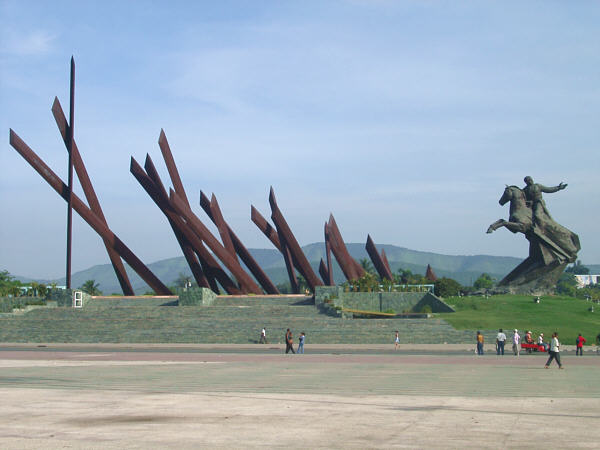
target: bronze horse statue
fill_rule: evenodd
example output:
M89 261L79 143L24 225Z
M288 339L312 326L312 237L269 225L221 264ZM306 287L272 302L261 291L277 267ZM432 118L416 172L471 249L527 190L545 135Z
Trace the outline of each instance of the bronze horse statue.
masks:
M514 233L520 232L525 234L533 227L533 215L532 210L527 204L526 198L522 189L514 185L510 186L506 185L504 192L499 201L500 205L504 205L510 201L509 214L509 220L500 219L489 226L486 232L489 234L501 227L505 227Z

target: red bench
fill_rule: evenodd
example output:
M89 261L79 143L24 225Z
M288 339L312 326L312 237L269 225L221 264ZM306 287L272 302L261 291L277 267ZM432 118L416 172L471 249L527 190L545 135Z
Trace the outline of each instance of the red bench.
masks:
M530 349L534 351L545 352L547 351L546 348L542 345L537 344L533 343L521 343L521 349Z

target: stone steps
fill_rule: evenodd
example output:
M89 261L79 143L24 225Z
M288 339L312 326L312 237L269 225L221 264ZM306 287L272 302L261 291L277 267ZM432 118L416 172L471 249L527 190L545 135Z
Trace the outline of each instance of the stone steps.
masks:
M290 328L296 337L303 331L307 336L307 343L393 343L394 331L398 330L403 343L460 343L473 342L473 331L456 331L446 322L437 318L429 319L353 319L347 320L322 314L305 299L291 298L280 299L258 298L223 299L219 297L212 306L171 307L167 306L125 306L98 304L78 310L69 308L39 309L20 316L0 318L0 342L72 342L191 343L242 343L257 342L262 326L266 327L269 343L283 342L285 328ZM489 341L495 335L490 332L485 334Z

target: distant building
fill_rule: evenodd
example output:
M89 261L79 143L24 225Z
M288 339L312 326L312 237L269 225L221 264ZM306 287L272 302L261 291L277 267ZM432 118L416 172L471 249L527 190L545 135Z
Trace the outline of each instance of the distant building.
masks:
M577 288L581 288L586 287L592 284L596 284L600 282L600 274L590 275L588 274L584 275L576 274L574 276L577 282Z

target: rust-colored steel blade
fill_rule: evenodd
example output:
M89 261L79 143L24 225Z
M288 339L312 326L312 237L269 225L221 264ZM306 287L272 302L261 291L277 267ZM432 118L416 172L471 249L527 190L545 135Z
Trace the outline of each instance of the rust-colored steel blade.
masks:
M353 280L362 277L364 274L364 270L350 255L346 247L336 222L332 214L330 214L328 227L332 251L345 276L349 280Z
M127 262L130 266L157 294L164 295L172 295L172 293L143 263L108 227L76 194L73 194L72 199L73 208L101 237L106 242ZM10 131L10 144L46 181L63 199L67 200L68 196L68 187L62 181L12 129Z
M267 294L279 294L280 292L274 284L262 269L228 224L225 222L228 231L236 252ZM213 201L208 199L208 198L201 190L200 197L200 205L212 221L214 222L212 209L216 208L220 209L216 198L213 193Z
M158 141L170 178L175 190L185 203L189 206L189 202L184 188L176 165L168 142L164 130L161 129ZM195 278L199 285L209 287L217 293L219 292L217 284L213 277L209 277L204 269L206 264L198 257L200 261L200 266L194 265L193 273ZM185 249L182 248L191 268L191 262L197 262L197 257L190 252L189 243L188 241ZM200 279L202 284L197 280Z
M374 266L381 278L386 278L391 281L393 281L393 274L389 271L377 250L375 244L369 234L368 236L365 249L369 255L372 262Z
M271 226L255 207L251 205L251 219L263 233L273 244L277 249L283 252L276 229Z
M171 190L169 196L170 205L175 210L177 214L184 218L187 224L197 236L201 238L214 253L223 263L240 284L240 288L246 292L258 294L262 294L261 289L250 276L241 266L238 260L231 255L212 234L194 213L186 206L184 201L179 198L175 191Z
M319 266L319 272L323 280L328 280L329 278L329 273L327 269L326 265L323 259L321 258Z
M235 258L237 258L235 247L231 238L229 229L227 224L225 221L215 196L213 192L210 202L210 207L212 214L211 219L217 227L219 233L224 246L231 254Z
M208 281L192 247L187 239L184 235L178 228L171 218L167 217L184 255L196 282L201 287L211 288L209 281ZM163 184L150 156L147 155L145 163L145 168L148 175L154 183L155 187L163 198L167 198L167 193Z
M296 274L294 270L294 266L292 256L287 245L287 243L284 236L280 235L279 238L282 248L282 252L292 291L294 293L299 294L299 285L298 280Z
M239 294L243 293L222 269L205 247L200 239L171 207L168 198L164 198L155 184L132 156L130 170L131 172L151 198L168 218L172 220L174 225L186 238L195 252L206 262L209 267L209 272L211 276L215 276L223 288L230 294Z
M314 272L283 215L277 204L273 188L271 186L269 200L272 211L272 219L277 229L280 240L282 235L285 237L286 244L292 256L296 269L302 274L310 288L314 292L316 286L322 286L323 282L318 278Z
M326 251L327 271L328 277L326 281L329 286L334 286L333 268L331 258L331 247L327 222L325 222L324 229L324 235Z
M186 193L184 188L176 165L169 145L164 130L161 129L158 142L170 177L175 191L188 207L190 206Z
M72 156L73 164L89 206L99 219L108 226L98 199L79 151L75 140L72 141ZM119 256L110 246L107 242L104 242L107 252L124 295L129 296L135 295L124 266ZM59 100L55 97L52 107L52 112L65 145L69 144L67 134L68 124Z
M382 247L381 254L381 258L386 268L386 269L392 276L391 280L393 281L394 280L392 271L388 260L384 249Z

